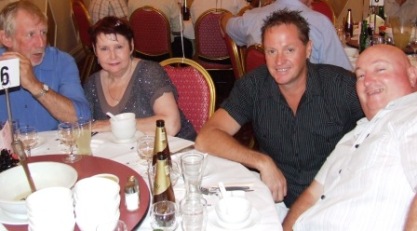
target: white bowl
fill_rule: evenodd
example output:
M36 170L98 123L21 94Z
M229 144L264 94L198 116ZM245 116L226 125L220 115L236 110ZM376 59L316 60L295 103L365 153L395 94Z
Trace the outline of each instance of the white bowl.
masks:
M219 200L215 207L215 210L219 219L223 222L232 224L239 223L243 222L249 218L252 208L250 201L245 198L241 197L226 197L220 200Z
M27 219L27 214L25 198L31 193L30 188L22 166L18 166L0 173L0 207L6 215L19 219ZM49 187L59 186L69 188L73 186L77 179L78 175L74 168L66 164L55 162L39 162L35 163L29 163L29 167L36 189L41 189Z

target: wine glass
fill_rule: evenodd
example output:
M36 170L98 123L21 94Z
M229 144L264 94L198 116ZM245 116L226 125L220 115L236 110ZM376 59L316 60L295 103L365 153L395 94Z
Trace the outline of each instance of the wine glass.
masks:
M59 137L62 143L65 145L69 146L69 155L68 155L64 158L64 162L69 163L73 163L81 159L81 156L79 155L74 154L73 150L78 136L79 136L79 132L78 123L67 122L63 122L58 125L58 131Z
M31 149L36 146L38 142L38 138L36 129L33 127L29 126L25 125L27 126L20 127L17 131L17 138L22 142L27 154L27 157L31 157Z
M147 165L148 165L152 162L154 146L154 136L146 135L141 137L140 137L137 142L137 151L139 155L140 159L139 161L140 163L144 163L142 160L145 160Z

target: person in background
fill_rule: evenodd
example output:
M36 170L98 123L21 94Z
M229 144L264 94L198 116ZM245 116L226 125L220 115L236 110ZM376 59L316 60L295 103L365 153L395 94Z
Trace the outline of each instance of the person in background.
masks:
M48 22L45 14L35 5L30 1L22 0L7 5L0 13L0 41L3 46L0 50L0 61L15 58L19 59L20 71L20 87L9 89L13 119L24 125L29 125L40 131L57 129L58 121L65 121L76 122L79 118L90 119L89 107L81 85L78 69L74 60L70 55L47 45ZM0 94L0 122L8 119L4 90Z
M242 16L234 17L230 14L226 15L222 18L222 23L226 28L227 34L240 46L249 46L255 44L261 44L261 33L260 29L265 19L274 11L285 9L301 11L301 15L306 19L309 24L310 30L310 37L313 43L312 46L312 53L309 60L313 63L321 63L337 65L348 70L353 70L352 66L347 56L339 39L334 26L327 17L320 13L315 11L310 8L312 0L275 0L274 2L266 6L252 9L248 11Z
M194 0L192 6L191 4L190 11L191 17L193 24L195 24L197 20L202 14L208 10L213 9L224 9L229 11L233 15L237 15L241 9L249 5L249 3L245 0Z
M286 207L291 206L298 196L311 182L319 169L342 136L353 128L357 119L364 117L355 90L355 79L353 73L337 66L325 64L313 64L308 59L312 51L312 42L309 38L309 29L308 24L299 11L279 10L267 18L262 28L262 39L265 52L266 64L245 75L236 82L229 96L200 131L196 140L196 149L238 162L259 172L262 180L270 189L273 197L276 202L284 201ZM259 145L259 151L253 150L240 144L232 137L247 121L252 123L254 134ZM286 208L281 205L277 208L279 213L285 214Z
M417 68L411 65L404 52L394 46L386 45L377 45L368 48L360 55L356 63L356 90L362 107L366 117L358 121L356 128L342 138L324 164L309 187L304 191L291 208L285 220L284 225L285 230L417 230L417 154L417 92Z
M100 20L92 27L91 34L91 39L95 53L102 69L90 76L84 87L85 93L90 105L91 112L94 119L93 128L94 131L110 131L110 123L106 112L117 114L125 112L132 112L136 114L137 122L137 129L145 133L154 133L155 129L155 121L159 119L165 120L165 125L168 135L194 140L196 134L192 125L178 108L176 101L178 97L176 90L163 68L156 62L133 58L132 54L134 50L133 43L133 33L127 21L115 17L109 16Z
M92 23L94 24L99 20L107 16L114 16L127 20L128 10L126 0L91 0L90 4L88 9L92 19Z
M384 5L384 11L387 16L389 21L389 17L398 17L405 21L405 22L412 23L417 23L417 0L385 0Z
M183 27L182 23L182 19L180 6L177 0L129 0L128 5L129 17L137 9L141 7L150 6L156 9L161 11L167 18L170 24L171 28L171 45L174 58L175 57L183 57L181 40L180 33ZM193 52L192 42L188 39L184 37L183 39L184 43L184 54L186 58L192 58Z

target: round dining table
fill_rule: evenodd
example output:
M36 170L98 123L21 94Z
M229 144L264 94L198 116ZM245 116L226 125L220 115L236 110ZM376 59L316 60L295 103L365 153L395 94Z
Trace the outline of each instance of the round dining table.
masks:
M115 140L111 132L100 132L92 137L91 145L92 155L83 157L80 161L70 165L77 170L79 179L101 173L111 173L119 176L121 188L126 182L128 176L134 175L138 178L141 193L139 210L135 212L127 212L122 198L120 208L121 214L120 218L128 224L129 230L152 230L149 213L150 196L146 161L140 159L136 150L136 139L144 134L137 132L135 138L128 142L121 143ZM242 186L249 187L250 191L246 192L245 196L251 203L253 208L249 220L245 226L238 230L282 230L281 222L270 191L266 185L260 180L259 175L251 171L239 163L228 160L205 153L205 166L203 175L202 186L207 187L218 186L218 182L223 182L225 186ZM68 153L68 148L60 142L56 131L39 132L38 143L32 151L32 157L29 158L29 162L48 161L62 162L64 155ZM179 163L181 155L188 152L198 152L193 147L193 142L175 137L168 137L168 141L172 155L172 161ZM207 201L207 225L206 230L230 230L231 227L225 227L218 222L214 207L219 199L217 194L203 195ZM178 204L185 195L185 187L183 179L180 177L174 185L174 192ZM3 222L0 210L0 221L9 231L22 230L27 230L27 225L13 225ZM180 216L177 230L182 230Z

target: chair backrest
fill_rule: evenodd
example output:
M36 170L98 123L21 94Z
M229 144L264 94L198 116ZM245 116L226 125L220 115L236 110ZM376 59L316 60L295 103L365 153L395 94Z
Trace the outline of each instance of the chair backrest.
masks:
M260 44L255 44L246 48L245 55L244 63L244 67L245 73L247 73L256 68L266 63L265 58L264 50Z
M81 1L73 1L72 3L73 19L74 24L78 30L79 35L81 43L86 51L91 51L92 45L89 34L89 30L92 24L91 18L83 2Z
M226 43L226 45L229 55L233 69L233 71L235 79L238 79L243 76L244 72L243 62L242 57L242 51L241 47L237 46L237 44L230 37L226 32L226 30L223 25L221 25L221 29L222 35Z
M335 14L332 8L329 4L329 3L324 0L314 0L311 5L312 5L312 9L321 13L328 17L330 21L334 24L335 24Z
M145 6L137 9L132 13L129 19L130 25L134 33L134 46L137 53L149 56L158 56L167 55L172 58L171 42L170 31L170 24L167 18L164 13L159 10L149 6Z
M164 68L177 90L179 95L178 103L179 107L185 115L191 122L198 133L204 124L214 112L215 104L215 96L216 94L214 84L209 73L200 65L196 62L190 59L184 58L171 58L166 60L165 60L160 63Z
M210 9L202 14L196 21L195 26L195 35L196 55L201 58L209 60L216 61L226 60L230 57L227 49L226 44L222 36L220 29L220 20L223 14L229 11L222 9Z

